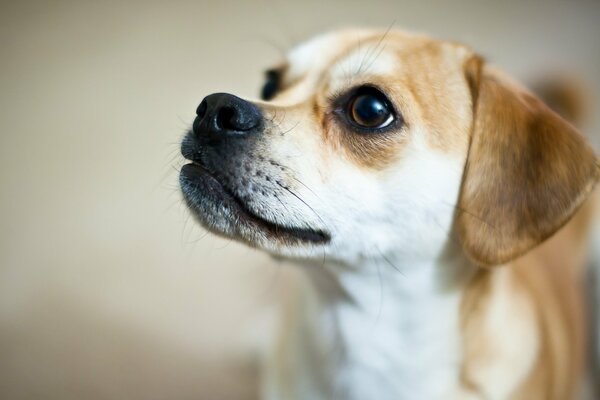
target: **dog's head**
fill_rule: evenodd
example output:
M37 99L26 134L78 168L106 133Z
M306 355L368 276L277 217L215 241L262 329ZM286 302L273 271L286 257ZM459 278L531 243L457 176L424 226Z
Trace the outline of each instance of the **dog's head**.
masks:
M207 229L281 255L304 257L326 257L352 263L360 258L380 257L394 250L413 258L438 256L455 233L470 259L482 265L501 264L524 253L563 226L588 194L600 175L597 157L571 125L559 117L534 96L488 66L466 46L395 31L386 32L349 30L321 36L294 49L282 65L268 71L261 101L247 101L230 94L211 94L199 105L193 127L183 140L182 154L193 162L183 167L180 178L186 203Z

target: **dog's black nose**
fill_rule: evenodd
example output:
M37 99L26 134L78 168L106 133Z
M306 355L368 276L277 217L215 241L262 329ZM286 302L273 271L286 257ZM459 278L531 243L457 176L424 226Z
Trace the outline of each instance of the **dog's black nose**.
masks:
M262 115L258 107L249 102L230 94L224 93L216 93L205 97L196 110L197 116L194 122L193 129L195 134L200 138L206 138L214 140L218 140L233 136L242 137L259 130L262 122Z

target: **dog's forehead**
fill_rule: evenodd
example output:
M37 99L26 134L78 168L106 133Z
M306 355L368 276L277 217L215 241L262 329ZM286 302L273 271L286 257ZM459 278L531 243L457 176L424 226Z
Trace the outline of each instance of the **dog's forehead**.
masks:
M294 85L293 93L288 93L288 97L300 98L309 95L312 88L325 75L334 80L346 81L350 78L358 78L362 75L389 77L393 75L398 77L401 69L408 74L422 74L425 70L432 74L450 64L458 65L469 49L457 43L436 40L425 36L397 30L386 31L367 29L352 29L331 32L316 37L294 48L288 53L283 84L289 87ZM302 89L294 84L303 81Z
M357 77L362 73L385 75L391 72L398 65L397 58L386 49L387 40L393 41L395 46L401 45L404 35L400 32L391 32L369 29L348 29L323 34L307 41L295 47L288 54L283 81L286 91L279 94L278 101L285 103L300 103L310 98L325 76L329 76L330 88L341 85L350 76Z
M295 47L288 53L287 58L288 67L286 73L290 80L295 80L312 72L322 71L329 66L344 53L356 46L362 41L377 34L377 31L364 29L362 30L347 30L331 32L317 36Z

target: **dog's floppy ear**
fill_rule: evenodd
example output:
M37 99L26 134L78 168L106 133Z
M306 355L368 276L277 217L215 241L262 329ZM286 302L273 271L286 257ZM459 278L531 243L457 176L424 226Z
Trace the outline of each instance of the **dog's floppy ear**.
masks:
M474 108L474 117L467 161L464 173L456 221L457 230L466 254L479 265L490 266L503 264L521 255L553 234L566 223L591 191L600 176L600 165L594 152L575 128L531 94L487 67L479 57L473 56L465 65L466 78L472 93Z

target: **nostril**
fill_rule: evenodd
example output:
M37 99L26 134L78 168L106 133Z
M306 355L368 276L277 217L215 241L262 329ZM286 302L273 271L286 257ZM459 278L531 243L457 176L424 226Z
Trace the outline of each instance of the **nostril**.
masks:
M216 123L219 128L225 130L243 130L239 125L236 111L234 108L225 106L218 110L216 118Z
M203 100L197 108L196 112L197 116L201 119L205 116L207 109L207 104L206 100Z

